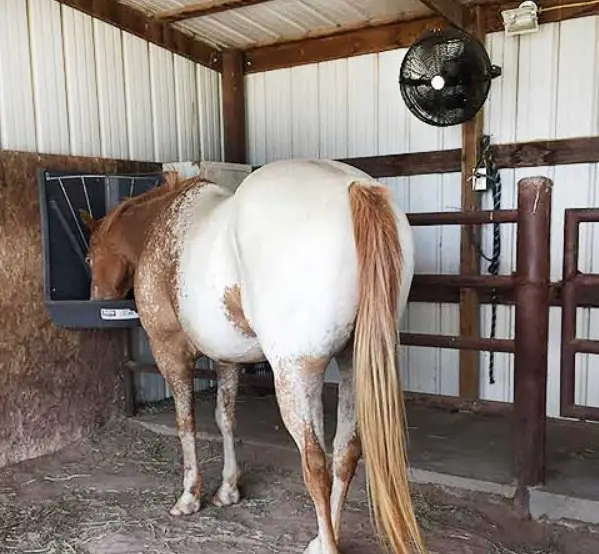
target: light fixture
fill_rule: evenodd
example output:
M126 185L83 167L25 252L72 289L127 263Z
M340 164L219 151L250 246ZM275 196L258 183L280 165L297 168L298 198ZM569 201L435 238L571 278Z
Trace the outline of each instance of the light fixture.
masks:
M538 31L539 27L538 19L539 7L534 1L526 0L520 4L517 8L501 11L506 36L512 36L530 33Z

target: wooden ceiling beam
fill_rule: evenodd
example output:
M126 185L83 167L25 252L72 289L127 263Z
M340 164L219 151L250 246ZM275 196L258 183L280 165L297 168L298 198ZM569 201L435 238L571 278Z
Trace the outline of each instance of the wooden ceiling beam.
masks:
M211 46L161 21L156 21L140 10L114 0L57 0L62 4L78 10L175 53L217 71L222 72L222 60L220 52Z
M156 20L168 23L172 23L194 18L206 16L264 3L273 0L213 0L212 2L199 4L189 5L160 12L153 16Z
M457 0L421 0L419 1L436 14L442 17L457 28L464 30L468 17L468 11L466 7Z
M317 37L278 43L245 50L245 73L259 72L333 60L409 47L425 30L447 26L446 17L431 16L409 20L405 20ZM503 31L502 10L517 7L521 0L514 0L513 2L503 3L492 1L481 5L483 30L487 33ZM539 19L541 24L594 15L599 15L599 3L540 12ZM556 8L568 2L568 0L543 0L543 9ZM470 18L470 10L467 11L466 24Z
M424 31L445 25L444 19L428 17L353 30L315 38L285 42L273 45L245 50L245 67L246 73L259 72L344 58L360 55L380 52L410 46Z

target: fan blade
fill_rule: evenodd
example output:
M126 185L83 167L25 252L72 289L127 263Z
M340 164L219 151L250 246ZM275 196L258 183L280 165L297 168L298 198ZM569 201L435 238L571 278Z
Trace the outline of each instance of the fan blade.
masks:
M426 77L422 77L420 78L400 78L400 84L415 86L428 85L432 84L431 83L431 79Z

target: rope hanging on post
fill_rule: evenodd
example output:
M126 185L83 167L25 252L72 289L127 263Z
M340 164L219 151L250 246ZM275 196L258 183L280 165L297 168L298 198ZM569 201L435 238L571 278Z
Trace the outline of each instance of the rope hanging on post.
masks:
M493 211L497 211L501 209L501 181L499 172L494 162L489 135L484 135L482 139L481 152L481 156L478 162L475 172L475 176L483 176L477 172L484 164L487 182L490 183L493 200ZM488 270L489 274L495 276L499 274L499 266L501 250L501 241L500 224L494 221L493 226L493 250L490 258L484 254L479 244L477 247L479 253L485 260L489 262ZM496 334L497 320L497 291L493 288L491 299L491 317L490 338L495 338ZM490 384L495 384L495 377L494 373L495 365L495 354L492 350L489 354L489 380Z

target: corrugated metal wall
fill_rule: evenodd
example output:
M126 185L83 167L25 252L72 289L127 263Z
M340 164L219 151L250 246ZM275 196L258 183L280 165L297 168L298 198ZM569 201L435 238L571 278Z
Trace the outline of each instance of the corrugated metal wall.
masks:
M221 160L221 83L219 74L53 0L1 0L0 5L0 148L86 156L99 156L150 161Z
M0 0L0 148L6 149L81 156L97 156L160 162L198 160L222 161L221 117L221 81L218 73L52 0ZM168 392L160 376L149 374L136 375L138 401L161 400ZM133 335L139 349L143 350L146 337Z
M400 63L406 49L247 76L249 160L256 165L288 156L350 157L456 148L460 145L460 128L439 129L420 123L406 109L396 84ZM544 25L537 34L507 39L502 32L490 35L486 41L492 62L503 67L503 75L495 81L485 111L485 129L495 143L599 135L599 16ZM504 208L515 207L517 181L526 175L547 174L555 183L552 227L551 262L552 279L561 277L564 208L596 205L599 198L597 168L594 163L568 166L501 171ZM458 351L406 347L402 364L407 390L454 395L458 392ZM454 210L460 207L460 175L448 174L387 179L402 207L409 212ZM416 228L416 272L456 273L459 269L459 229L455 227ZM412 331L459 334L457 306L411 303L402 326ZM496 384L488 384L488 354L482 353L481 397L512 401L513 386L513 356L496 354ZM548 414L559 414L559 366L560 310L552 308L550 320ZM576 396L580 404L599 405L599 359L585 354L578 359ZM581 269L599 271L598 229L586 224L581 237ZM515 226L502 226L502 273L512 271L515 261ZM581 309L579 336L599 338L599 313ZM513 309L498 308L498 336L513 337ZM482 319L483 331L488 334L491 310L483 308ZM491 252L490 229L486 230L484 251ZM482 199L485 207L491 208L490 192Z

